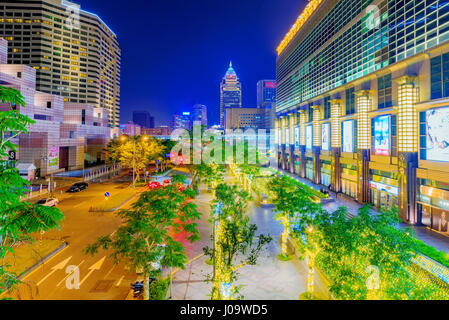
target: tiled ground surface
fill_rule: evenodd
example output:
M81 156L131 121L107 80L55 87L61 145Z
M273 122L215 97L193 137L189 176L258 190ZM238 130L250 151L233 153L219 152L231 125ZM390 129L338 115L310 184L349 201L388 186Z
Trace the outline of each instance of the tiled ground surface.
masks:
M272 300L285 300L298 299L299 294L306 290L306 279L307 271L303 262L296 260L281 262L276 257L280 252L279 238L282 228L274 218L273 209L263 209L256 206L250 206L249 213L252 222L258 226L258 233L271 234L273 240L260 255L259 260L256 266L246 266L240 269L240 276L236 284L244 286L241 291L245 300L257 300L261 299ZM206 257L201 256L188 265L186 269L176 272L173 283L174 293L173 297L177 300L208 300L212 284L205 282L207 275L212 273L212 267L205 263ZM199 225L202 236L201 242L188 247L189 259L193 259L202 253L202 248L211 243L212 226L207 221L209 209L210 194L204 192L196 199L200 210L204 213L203 218ZM322 296L321 292L317 292L318 296Z

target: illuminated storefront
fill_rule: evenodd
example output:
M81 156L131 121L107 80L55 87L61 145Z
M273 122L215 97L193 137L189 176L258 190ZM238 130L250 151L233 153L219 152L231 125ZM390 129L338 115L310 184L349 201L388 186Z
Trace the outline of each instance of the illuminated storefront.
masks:
M342 188L341 192L355 199L357 198L357 166L353 165L346 164L342 164L342 172L341 176Z
M444 234L449 235L449 183L433 182L421 178L420 183L418 200L419 208L422 214L422 223L432 229Z
M312 181L314 180L314 173L313 158L309 157L307 157L306 160L306 178Z
M390 209L394 207L394 206L398 207L398 201L399 191L397 177L389 173L372 170L371 180L369 184L370 190L370 201L375 207L385 209Z
M322 160L321 163L321 184L325 186L327 186L331 185L331 171L332 169L330 161L324 160Z

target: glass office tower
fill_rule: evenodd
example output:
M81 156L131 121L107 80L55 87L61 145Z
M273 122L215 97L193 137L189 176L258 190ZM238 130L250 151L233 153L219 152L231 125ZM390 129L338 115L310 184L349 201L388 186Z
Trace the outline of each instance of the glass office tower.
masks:
M449 234L449 10L449 2L441 0L390 1L334 0L311 0L277 48L277 93L276 126L279 166L284 169L353 198L362 203L370 203L379 208L398 207L403 220L411 224L424 224L438 232Z

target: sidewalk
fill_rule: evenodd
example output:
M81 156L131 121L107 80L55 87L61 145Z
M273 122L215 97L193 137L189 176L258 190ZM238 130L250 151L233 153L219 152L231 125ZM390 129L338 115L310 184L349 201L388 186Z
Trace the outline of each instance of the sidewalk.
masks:
M415 231L417 238L427 244L433 247L438 250L445 252L449 254L449 237L444 236L430 230L424 226L411 226L405 223L400 222L399 226L404 228L407 227L412 227ZM322 206L329 211L335 211L339 207L344 206L348 208L351 214L356 215L358 211L358 209L362 207L362 204L358 203L353 199L343 194L339 194L337 198L335 197L335 193L331 191L330 197L332 197L335 201L328 203ZM272 169L282 172L286 175L308 186L317 190L318 190L324 186L317 185L307 179L301 178L295 175L280 169L272 167ZM378 214L378 210L372 209L371 210L373 214Z

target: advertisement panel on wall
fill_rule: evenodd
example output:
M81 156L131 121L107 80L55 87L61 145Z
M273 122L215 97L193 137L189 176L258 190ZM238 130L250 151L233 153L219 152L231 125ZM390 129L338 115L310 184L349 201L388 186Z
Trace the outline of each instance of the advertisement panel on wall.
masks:
M295 147L299 147L299 129L300 128L296 127L295 126L294 131Z
M286 128L285 131L285 142L286 140L285 144L288 146L290 143L290 132L289 128Z
M348 120L343 122L343 135L342 133L343 139L343 152L354 152L354 120Z
M326 123L322 125L321 142L322 150L326 151L330 150L330 123Z
M306 128L306 148L308 149L312 149L312 145L313 135L312 125L308 125Z
M389 114L384 116L379 116L374 119L374 154L379 155L390 156L390 118Z
M445 107L443 108L439 108L428 110L426 113L426 148L427 160L442 161L449 162L449 107Z
M48 157L49 163L49 167L53 167L58 166L59 162L59 148L56 146L52 146L49 151L49 155Z

